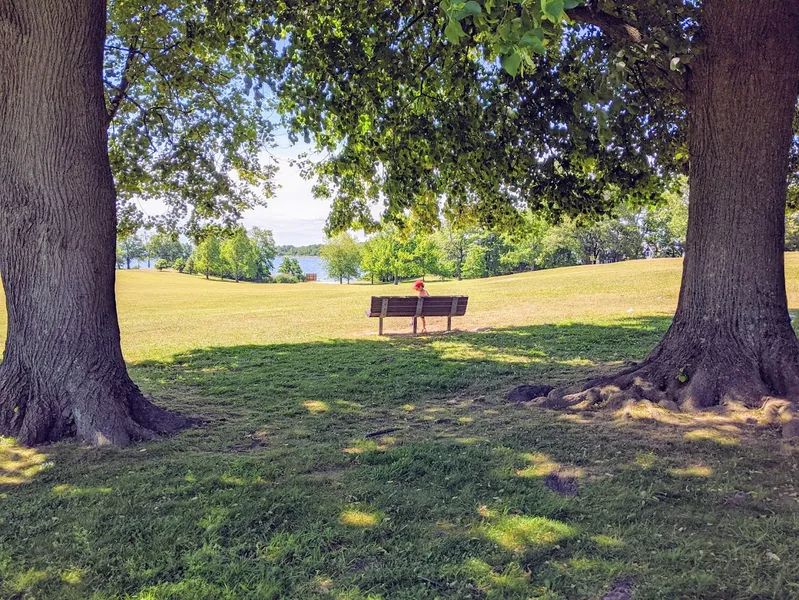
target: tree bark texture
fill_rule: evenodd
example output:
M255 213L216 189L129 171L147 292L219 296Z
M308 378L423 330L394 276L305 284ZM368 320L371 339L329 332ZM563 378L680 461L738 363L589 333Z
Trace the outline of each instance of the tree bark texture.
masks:
M20 443L31 445L77 436L96 444L126 444L184 427L188 421L148 403L128 376L121 350L115 299L115 191L108 157L102 69L106 6L103 0L0 0L0 271L5 289L8 318L8 334L0 376L0 433L16 437Z
M799 2L741 2L737 0L705 0L699 52L691 65L687 89L687 105L690 129L690 200L686 251L678 307L670 330L643 363L618 375L592 382L582 393L550 398L567 404L594 403L628 397L676 401L685 409L699 409L721 404L735 403L758 408L766 398L775 396L799 402L799 344L790 323L785 286L783 253L785 204L792 126L799 90Z

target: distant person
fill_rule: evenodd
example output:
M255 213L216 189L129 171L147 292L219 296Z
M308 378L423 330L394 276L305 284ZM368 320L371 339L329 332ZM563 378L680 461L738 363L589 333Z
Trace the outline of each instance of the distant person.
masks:
M429 292L425 289L423 280L417 280L414 285L414 289L417 293L418 296L423 298L430 296ZM426 329L426 325L425 316L420 317L422 324L422 333L427 333Z

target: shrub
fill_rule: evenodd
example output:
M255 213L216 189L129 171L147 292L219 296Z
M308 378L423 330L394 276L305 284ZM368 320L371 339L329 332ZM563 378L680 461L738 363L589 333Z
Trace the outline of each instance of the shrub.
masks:
M173 269L181 273L183 273L185 268L186 268L186 262L184 258L183 257L179 257L174 261L173 265Z
M297 283L299 280L295 276L283 274L279 274L274 277L274 283Z
M184 268L184 272L191 274L196 274L196 269L195 260L192 254L186 261Z
M169 267L168 263L166 259L160 258L155 262L154 266L157 270L161 271Z

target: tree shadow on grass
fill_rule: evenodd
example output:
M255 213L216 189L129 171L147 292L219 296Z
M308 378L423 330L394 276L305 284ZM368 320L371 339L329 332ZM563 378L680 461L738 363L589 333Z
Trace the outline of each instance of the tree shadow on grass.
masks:
M415 339L357 340L203 349L179 355L167 363L145 362L131 368L136 381L166 406L203 418L205 426L168 439L124 450L60 444L14 460L31 462L13 472L29 479L0 487L0 596L55 598L115 597L180 598L550 598L601 597L615 582L632 576L637 597L788 597L799 568L790 546L797 523L790 494L793 473L768 445L725 444L712 437L659 436L624 422L525 409L504 402L504 393L517 382L565 383L643 356L667 329L668 318L640 318L601 326L580 324L539 326ZM553 477L574 479L574 496L562 496L552 490Z

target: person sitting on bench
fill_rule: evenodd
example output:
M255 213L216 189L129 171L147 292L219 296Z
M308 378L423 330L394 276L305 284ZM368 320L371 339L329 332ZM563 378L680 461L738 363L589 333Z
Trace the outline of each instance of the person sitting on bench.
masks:
M419 297L429 297L430 295L424 287L424 282L421 280L417 280L413 286ZM421 315L422 329L422 333L427 333L426 328L426 324L425 317ZM413 321L411 321L411 326L413 325Z

